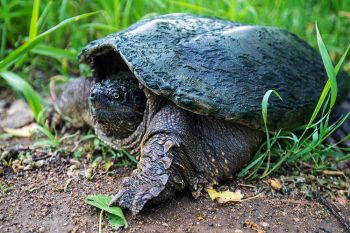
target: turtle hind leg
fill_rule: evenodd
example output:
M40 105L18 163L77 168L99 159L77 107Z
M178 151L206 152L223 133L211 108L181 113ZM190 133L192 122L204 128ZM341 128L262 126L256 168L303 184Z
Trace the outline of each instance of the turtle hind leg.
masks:
M328 139L328 143L333 144L340 142L338 147L345 148L350 148L350 117L348 117L345 121ZM349 114L350 110L350 96L348 96L346 100L333 112L331 116L331 120L335 122L336 121L340 120L348 114Z
M62 92L57 99L50 103L48 105L45 110L46 120L47 124L53 129L57 127L67 126L67 128L83 128L84 126L91 125L88 108L88 103L89 91L92 84L92 79L80 77L68 83L63 87Z

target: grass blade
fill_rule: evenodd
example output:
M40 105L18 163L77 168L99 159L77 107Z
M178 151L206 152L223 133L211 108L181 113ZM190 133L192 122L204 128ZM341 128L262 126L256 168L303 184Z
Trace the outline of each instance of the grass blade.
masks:
M330 81L328 80L322 92L315 109L304 132L306 132L310 127L314 121L318 114L324 102L327 97L328 94L331 87L330 85Z
M199 5L194 4L183 1L173 1L174 4L180 6L184 7L188 9L190 9L199 13L205 13L203 12L210 13L212 14L213 11L210 9L203 7Z
M120 27L120 18L121 20L120 13L120 4L119 0L114 0L113 8L114 12L114 17L115 25L114 25L117 29L118 31Z
M316 27L317 41L319 49L326 71L330 85L331 91L331 98L330 107L331 109L334 105L336 101L338 89L337 84L336 76L334 68L330 57L322 38L316 23Z
M31 20L29 32L29 40L30 40L34 39L37 35L38 29L38 23L37 25L39 15L40 1L41 0L34 0L33 2L33 6Z
M277 91L273 90L269 90L264 94L263 99L261 104L262 110L262 115L265 127L266 134L267 140L267 147L269 152L271 146L270 143L269 133L267 125L267 115L268 101L271 94L272 93L274 93L281 101L282 99Z
M31 52L37 54L54 58L60 61L63 59L67 59L73 61L75 61L78 54L78 52L64 49L52 47L44 45L38 45L29 52Z
M269 90L264 94L263 99L261 104L262 108L262 113L264 124L267 125L267 114L268 100L272 92L273 93L281 100L282 100L282 99L277 91L273 90Z
M12 64L19 58L24 54L34 47L43 40L46 36L59 29L63 27L73 23L79 20L89 17L98 13L100 13L100 11L89 13L88 13L72 17L65 20L53 27L48 30L37 36L31 40L25 43L13 51L6 57L1 61L0 62L0 69L2 69L6 68Z
M336 66L335 69L335 75L337 75L340 69L340 68L342 65L347 55L350 48L350 45L349 45L346 50L343 54Z
M48 144L56 147L60 145L60 141L52 134L46 126L43 127L37 124L35 126L37 130L44 134L49 140L47 141L45 140L44 142L49 142ZM38 145L37 143L36 145Z
M38 122L40 112L41 112L43 108L44 102L43 98L35 91L34 90L29 83L28 83L22 78L16 74L12 72L6 71L0 71L0 76L15 90L21 92L24 96L33 112L35 118Z

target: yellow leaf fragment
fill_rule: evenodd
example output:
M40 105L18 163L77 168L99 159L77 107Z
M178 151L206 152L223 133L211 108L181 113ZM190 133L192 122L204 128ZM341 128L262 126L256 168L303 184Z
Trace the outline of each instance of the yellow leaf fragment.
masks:
M209 196L212 200L216 200L219 203L236 202L240 202L244 196L241 192L242 191L238 190L234 192L228 190L219 192L213 189L206 188L205 190L208 194Z
M282 189L282 185L279 179L273 178L272 178L268 180L268 182L273 189L277 191L280 191Z
M4 128L4 130L5 132L17 137L30 137L32 136L34 131L35 131L35 123L32 123L32 124L19 128Z

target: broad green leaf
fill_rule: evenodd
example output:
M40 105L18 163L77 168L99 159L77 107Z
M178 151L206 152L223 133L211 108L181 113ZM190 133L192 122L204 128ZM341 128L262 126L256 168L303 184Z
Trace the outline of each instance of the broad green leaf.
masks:
M103 210L118 217L120 219L122 219L117 222L119 223L123 223L122 227L123 226L126 228L128 225L124 215L120 207L114 206L113 207L109 206L109 202L110 203L112 199L110 196L104 195L90 195L86 197L85 202L88 204ZM116 221L113 217L113 223L116 223Z
M121 218L116 215L108 213L107 212L107 217L110 224L114 229L119 229L119 228L124 226L127 227L126 222L125 220Z

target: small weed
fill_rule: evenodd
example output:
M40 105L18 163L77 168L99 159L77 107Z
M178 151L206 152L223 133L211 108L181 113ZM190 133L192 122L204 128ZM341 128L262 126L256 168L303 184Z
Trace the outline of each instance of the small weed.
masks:
M0 197L4 197L9 191L10 193L10 190L13 189L7 186L1 182L0 183Z
M127 228L128 226L127 222L123 213L120 207L113 207L109 206L109 202L110 203L112 199L110 196L104 195L90 195L85 198L85 203L101 209L99 221L99 233L103 232L102 231L102 221L103 213L106 212L110 224L114 229L118 229L121 227Z

